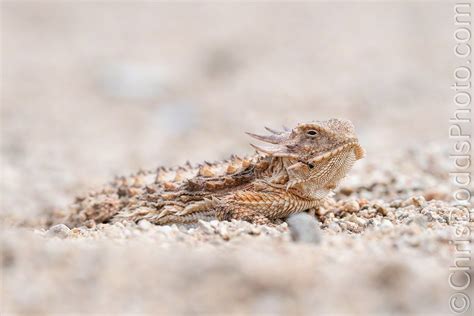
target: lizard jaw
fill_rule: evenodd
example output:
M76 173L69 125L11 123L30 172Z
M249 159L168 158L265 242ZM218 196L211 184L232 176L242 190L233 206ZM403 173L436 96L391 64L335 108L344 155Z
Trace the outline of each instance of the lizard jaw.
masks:
M296 185L312 182L321 177L318 172L314 173L311 172L312 166L327 160L349 151L353 151L350 153L351 159L345 161L340 168L341 169L339 173L345 175L352 166L354 161L363 158L365 153L364 150L357 141L352 141L339 146L336 148L319 155L306 162L298 160L293 164L287 167L287 171L291 172L297 177L287 182L286 189L288 190ZM330 181L323 185L321 184L317 184L327 189L333 189L337 186ZM346 158L341 158L342 159L348 159Z
M348 149L351 148L354 152L356 161L357 160L362 159L365 155L365 151L360 145L357 141L352 141L347 143L346 143L337 147L336 148L326 152L326 153L319 155L309 161L310 163L314 163L319 162L337 155L343 151Z

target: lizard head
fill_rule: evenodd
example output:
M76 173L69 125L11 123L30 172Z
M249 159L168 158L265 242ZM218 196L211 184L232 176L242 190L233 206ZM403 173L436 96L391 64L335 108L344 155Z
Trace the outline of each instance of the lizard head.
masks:
M346 175L356 160L363 158L364 152L358 141L353 125L350 121L342 119L329 119L331 120L299 124L291 130L278 131L266 128L271 134L266 136L247 133L251 136L268 144L261 146L252 145L257 151L273 157L280 157L283 161L289 177L288 185L289 187L301 184L310 183L313 187L332 189Z

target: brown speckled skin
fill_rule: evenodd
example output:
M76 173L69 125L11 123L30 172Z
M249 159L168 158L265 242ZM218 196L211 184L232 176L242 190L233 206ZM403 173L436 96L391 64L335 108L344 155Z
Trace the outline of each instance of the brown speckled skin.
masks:
M246 158L233 157L226 161L205 164L194 167L189 164L185 166L171 169L161 168L154 172L142 171L133 176L119 178L99 192L92 192L87 197L77 198L68 217L68 222L73 225L101 223L126 219L136 221L144 219L156 224L192 223L200 219L212 219L225 220L238 219L261 224L270 224L285 218L289 215L317 207L328 194L348 172L356 160L363 158L364 152L359 144L351 122L339 119L300 124L291 130L277 131L267 128L271 134L264 136L248 133L251 136L266 143L265 146L252 145L257 151L256 155Z

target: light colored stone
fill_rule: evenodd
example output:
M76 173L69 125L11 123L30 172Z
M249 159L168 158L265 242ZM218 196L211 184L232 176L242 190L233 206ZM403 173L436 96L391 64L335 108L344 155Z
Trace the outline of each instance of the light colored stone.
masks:
M358 202L354 200L349 200L343 204L342 210L346 212L351 213L356 212L360 210L360 206Z
M153 227L153 223L152 225L148 220L146 220L143 219L138 222L138 227L142 230L146 231L152 228Z
M384 230L390 229L393 228L393 223L391 221L387 219L383 219L379 227Z
M63 239L68 237L71 231L66 225L62 224L57 224L48 229L47 233L46 231L46 236L49 237L56 237L61 238Z
M292 215L287 219L287 223L289 227L291 236L293 241L307 243L312 243L316 244L320 243L321 239L321 234L318 223L314 217L308 214L304 213Z

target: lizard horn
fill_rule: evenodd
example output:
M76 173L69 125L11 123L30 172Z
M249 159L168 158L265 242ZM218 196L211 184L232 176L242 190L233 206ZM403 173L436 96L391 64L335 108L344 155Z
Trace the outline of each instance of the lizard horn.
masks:
M284 133L283 131L279 131L268 127L264 127L265 129L273 134L278 135L280 135Z
M245 133L252 137L261 141L262 141L273 144L280 144L283 139L284 138L278 135L268 135L262 136L264 135L259 135L247 132Z
M250 143L251 146L258 151L264 153L272 155L273 154L279 151L278 150L278 149L274 147L275 148L265 147L261 147L254 144Z
M267 146L258 146L253 144L249 144L259 152L263 153L268 154L275 157L287 157L298 158L297 154L293 154L288 152L286 147L280 146L271 145Z

